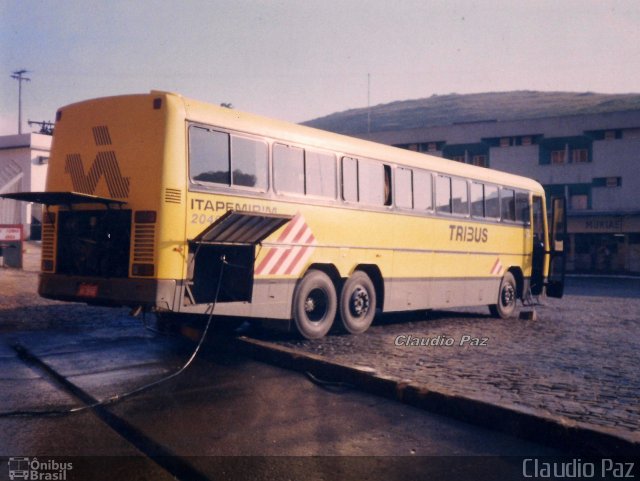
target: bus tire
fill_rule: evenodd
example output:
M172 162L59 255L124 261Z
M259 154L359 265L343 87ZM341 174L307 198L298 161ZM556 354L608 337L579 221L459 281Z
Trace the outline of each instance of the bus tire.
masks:
M515 278L511 272L506 272L501 281L498 296L498 300L497 304L490 305L489 308L492 315L499 318L506 319L514 317L517 305L517 286Z
M345 283L342 289L340 303L340 315L342 327L348 332L352 334L359 334L365 332L371 324L375 315L377 301L375 287L369 276L364 271L356 271Z
M307 339L318 339L324 337L331 328L337 312L337 296L335 286L327 274L318 270L309 270L295 288L293 299L293 318L298 332Z

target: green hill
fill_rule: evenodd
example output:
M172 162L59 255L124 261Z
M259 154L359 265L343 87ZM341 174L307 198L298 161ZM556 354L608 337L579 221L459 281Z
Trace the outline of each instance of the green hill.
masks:
M640 110L640 94L612 94L559 92L515 91L493 93L434 95L428 98L395 102L340 112L308 121L302 124L326 130L346 134L359 134L368 132L368 112L370 115L370 132L413 129L445 125L463 122L516 120L632 110Z

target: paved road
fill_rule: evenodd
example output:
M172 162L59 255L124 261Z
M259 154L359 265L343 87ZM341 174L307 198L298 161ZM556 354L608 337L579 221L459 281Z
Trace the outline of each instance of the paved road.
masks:
M99 399L121 393L177 370L189 356L194 345L181 338L162 336L145 329L140 322L126 317L123 311L96 309L91 313L81 308L82 318L74 315L75 304L53 310L54 326L5 330L0 338L0 456L25 456L75 463L75 470L67 479L228 479L393 479L429 475L437 479L461 479L473 475L485 480L520 472L521 456L544 456L564 454L559 451L427 413L395 402L348 390L323 389L299 374L252 361L228 349L225 337L217 337L181 376L119 404L63 416L10 417L6 414L17 411L55 411L83 405L77 396L46 374L41 366L19 357L14 346L21 345L34 357L65 378L84 395ZM10 324L17 310L0 308L0 324ZM4 479L6 466L0 466L0 479Z
M567 282L567 293L562 300L548 299L537 309L538 319L534 321L492 319L485 307L403 315L379 316L373 327L363 335L357 336L335 334L318 341L301 340L273 333L253 330L248 334L304 353L312 353L343 364L369 367L380 375L394 377L441 391L481 400L495 404L533 410L615 431L624 436L637 436L640 424L640 279L569 278ZM414 342L427 342L431 345L413 345Z
M72 458L79 468L92 470L89 478L156 479L251 479L350 479L349 472L357 473L352 479L401 479L432 474L433 479L521 479L521 457L564 454L535 444L419 411L397 403L351 391L335 393L318 387L303 376L251 361L227 349L222 341L208 348L185 374L138 397L101 410L60 417L0 418L0 456L95 456ZM271 333L252 332L273 342L413 380L420 380L505 405L531 405L570 417L578 412L583 419L629 431L638 428L638 313L637 284L598 283L580 279L570 282L567 298L539 309L539 321L494 321L478 310L430 313L429 318L385 316L364 336L333 335L319 342L298 341ZM38 298L35 293L37 262L32 254L25 271L0 270L0 411L36 410L83 404L64 388L52 382L38 366L27 366L11 346L18 342L93 399L121 392L174 371L184 362L193 346L182 339L159 336L128 317L126 311L62 303ZM489 345L422 348L396 345L395 339L402 335L488 338ZM6 472L0 463L0 480Z

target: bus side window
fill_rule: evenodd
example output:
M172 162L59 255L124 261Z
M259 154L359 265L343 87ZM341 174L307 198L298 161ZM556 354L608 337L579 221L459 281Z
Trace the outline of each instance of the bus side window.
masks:
M413 185L414 205L414 209L420 211L433 211L432 182L432 177L431 173L419 170L415 170L413 173Z
M305 165L306 191L307 195L336 199L336 160L334 155L330 154L305 150Z
M499 191L498 186L486 185L484 186L485 204L485 214L487 218L500 219L500 208Z
M515 209L516 221L528 225L530 222L530 216L529 197L528 193L524 192L516 192L515 197Z
M190 177L192 181L199 182L205 182L221 184L229 186L230 182L229 153L229 135L225 133L210 130L196 126L189 127L189 159Z
M512 189L507 189L501 188L501 214L503 220L511 221L515 221L515 191Z
M397 207L405 209L413 209L413 173L411 169L397 167L395 173L395 198Z
M358 202L358 162L356 159L348 157L342 157L342 199L349 202Z
M468 215L469 213L468 195L467 188L467 181L463 179L452 178L451 186L452 198L452 213L459 215Z
M476 182L472 182L470 186L470 192L471 214L474 217L485 217L484 198L484 184Z
M383 165L384 173L384 206L392 206L392 193L393 192L391 180L391 167L388 165Z
M277 193L287 193L303 195L305 192L304 152L301 148L289 146L281 144L273 144L273 164L274 186Z
M542 203L542 198L538 196L533 196L533 233L534 245L539 244L543 244L545 239L544 232L544 225Z
M451 178L447 176L441 175L436 176L436 209L438 213L451 214Z
M231 155L232 177L232 184L238 186L250 187L262 191L266 191L268 187L268 153L267 144L262 141L254 139L232 135L231 138Z
M383 165L375 161L358 159L358 192L359 202L367 205L378 206L385 205L385 174Z

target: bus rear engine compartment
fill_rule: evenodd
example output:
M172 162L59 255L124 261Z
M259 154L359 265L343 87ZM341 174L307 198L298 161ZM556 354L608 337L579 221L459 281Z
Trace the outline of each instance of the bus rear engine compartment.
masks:
M60 211L58 229L57 274L114 278L126 278L128 274L131 232L131 210L85 210Z

